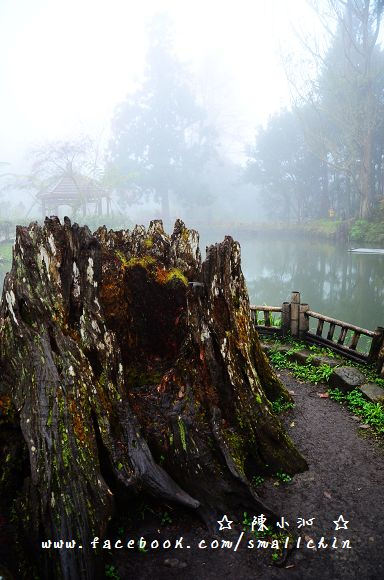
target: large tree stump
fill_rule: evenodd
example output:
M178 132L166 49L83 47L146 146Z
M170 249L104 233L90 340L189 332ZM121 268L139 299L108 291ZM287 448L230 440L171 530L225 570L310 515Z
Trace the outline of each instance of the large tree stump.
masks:
M132 231L109 232L101 227L93 236L87 228L51 217L41 226L18 227L12 269L5 279L1 309L1 380L0 401L7 405L0 431L13 430L15 442L7 448L8 464L18 463L25 449L26 462L18 469L18 485L2 477L3 492L13 496L14 514L23 545L30 547L25 559L36 557L42 576L93 579L98 575L98 563L89 541L95 536L102 538L114 509L132 495L146 492L198 511L208 525L224 513L238 518L244 508L271 513L262 505L250 482L254 475L273 473L280 469L291 474L306 469L306 463L285 433L269 402L280 397L291 398L269 365L251 323L249 301L241 268L239 244L229 237L208 249L206 260L201 264L197 233L177 220L172 236L165 235L160 221L151 222L148 230L138 226ZM41 539L74 539L84 547L76 550L40 550Z

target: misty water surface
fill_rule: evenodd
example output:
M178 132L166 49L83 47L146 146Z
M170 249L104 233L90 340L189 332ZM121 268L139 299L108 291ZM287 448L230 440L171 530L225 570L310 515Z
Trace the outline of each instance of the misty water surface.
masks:
M313 310L359 326L373 330L378 326L384 326L384 255L358 255L347 251L349 246L304 239L277 240L272 238L252 238L236 234L232 236L241 243L243 273L247 281L251 304L258 305L265 304L279 306L285 301L289 301L291 290L301 291L302 302L307 302ZM203 237L201 247L205 248L205 244L220 240L223 236L208 235Z

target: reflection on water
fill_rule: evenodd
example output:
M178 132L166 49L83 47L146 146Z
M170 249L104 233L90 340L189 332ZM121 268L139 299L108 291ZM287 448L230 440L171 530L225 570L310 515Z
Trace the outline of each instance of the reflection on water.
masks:
M325 242L299 239L280 240L255 238L251 239L247 236L235 235L236 239L240 242L242 251L242 265L252 304L280 305L284 301L289 301L291 290L301 291L301 301L309 304L311 309L347 322L373 330L378 326L384 326L384 255L361 255L348 252L348 246ZM208 240L211 244L214 238L210 233ZM222 239L222 235L216 237L216 241Z
M235 238L240 242L242 251L242 267L247 282L251 304L279 305L289 299L292 290L301 291L302 302L308 302L311 309L338 319L371 329L384 325L384 255L361 255L347 252L347 246L329 243L299 239L281 240L253 238L236 234ZM205 244L221 241L224 234L211 231L201 236L201 245L203 257ZM0 263L0 283L2 288L5 273L11 268L11 262Z

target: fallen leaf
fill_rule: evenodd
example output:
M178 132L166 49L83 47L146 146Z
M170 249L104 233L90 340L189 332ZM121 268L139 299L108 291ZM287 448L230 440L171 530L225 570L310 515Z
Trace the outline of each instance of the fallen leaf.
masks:
M329 394L327 393L318 393L318 396L321 398L329 398Z
M296 393L292 390L289 390L289 392L292 396L293 395Z
M326 491L324 491L324 496L329 499L332 499L332 497L330 493Z
M369 425L365 424L361 425L359 425L358 428L361 429L369 429Z

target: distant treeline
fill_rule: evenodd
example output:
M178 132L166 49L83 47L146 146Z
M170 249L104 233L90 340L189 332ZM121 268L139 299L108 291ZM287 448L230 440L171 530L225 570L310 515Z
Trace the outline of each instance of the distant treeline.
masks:
M378 44L378 37L383 8L383 2L350 0L343 2L330 0L328 4L333 10L335 21L334 33L328 25L331 41L324 57L314 49L310 51L316 72L316 76L301 84L290 78L295 97L293 108L279 113L271 118L266 128L259 131L255 144L250 151L246 179L260 187L262 199L270 214L276 218L300 222L307 219L322 218L383 220L384 214L384 65L384 52Z
M11 221L7 220L3 220L1 221L0 222L0 241L6 241L11 239L14 234L15 224Z
M299 80L286 66L294 97L292 108L275 114L265 128L259 129L253 146L248 149L248 162L245 168L228 157L222 144L218 112L212 104L212 94L197 83L187 66L178 60L173 49L172 28L166 14L156 15L151 26L145 73L142 84L117 107L112 122L109 141L104 156L100 154L100 145L88 138L74 142L54 142L33 152L31 170L7 183L3 173L3 191L10 187L19 192L26 190L35 197L32 207L41 205L41 195L49 191L66 174L69 164L74 174L91 177L118 204L120 213L112 219L114 227L125 227L135 220L133 206L161 207L148 218L161 216L168 226L176 216L192 222L245 221L249 224L267 219L293 224L322 220L326 235L324 220L343 223L342 230L367 241L384 239L384 99L384 52L378 42L384 2L376 0L325 0L318 5L319 20L324 22L329 40L325 52L307 46L312 64L305 63L292 69L307 77ZM92 209L88 206L86 220L95 230L101 221L91 215ZM69 214L72 220L82 222L78 210ZM83 204L84 193L79 191L79 209ZM3 217L11 215L4 207Z

